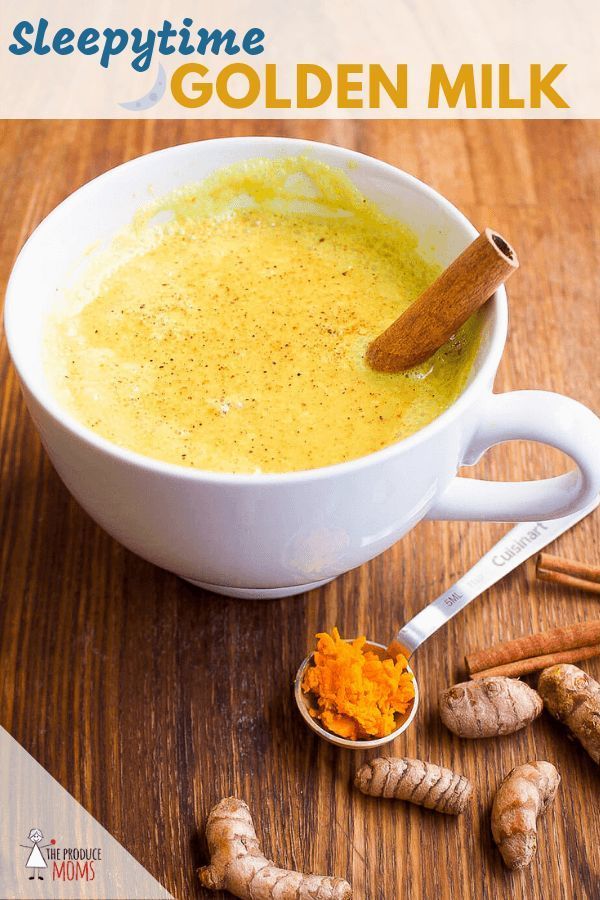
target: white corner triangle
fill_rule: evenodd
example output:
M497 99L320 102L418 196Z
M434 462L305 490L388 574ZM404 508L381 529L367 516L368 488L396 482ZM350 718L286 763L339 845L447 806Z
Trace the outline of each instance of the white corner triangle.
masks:
M42 900L46 898L106 900L173 900L172 896L4 729L0 727L0 897L4 900Z

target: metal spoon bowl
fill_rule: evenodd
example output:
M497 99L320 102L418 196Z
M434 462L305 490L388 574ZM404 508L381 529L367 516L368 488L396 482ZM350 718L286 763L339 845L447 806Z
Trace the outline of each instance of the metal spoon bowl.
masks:
M382 658L393 658L402 651L408 661L421 644L483 592L593 511L599 504L600 498L596 498L593 502L583 509L568 516L534 525L528 522L520 523L510 531L461 578L446 591L423 609L400 629L389 647L375 642L369 642L364 645L366 649L375 652ZM407 670L413 675L415 696L410 708L405 714L397 716L396 729L385 737L368 740L353 740L336 735L322 727L310 711L317 709L315 698L301 689L307 667L312 664L314 654L310 654L301 664L295 679L295 699L299 710L308 726L323 739L339 747L359 750L380 747L394 740L407 729L415 717L419 701L418 685L412 669L409 665ZM498 557L503 560L501 567L497 562ZM514 551L515 546L521 549Z
M311 715L310 710L317 710L316 698L311 692L307 693L302 690L302 684L307 668L313 664L314 653L310 653L302 663L299 668L295 679L294 692L299 711L307 724L323 739L339 747L351 749L368 749L382 746L394 740L410 726L416 714L419 701L419 692L417 682L413 671L409 666L407 670L413 675L413 681L415 692L415 697L406 713L396 715L396 729L390 734L380 738L353 740L348 738L344 738L329 731L321 726L318 719ZM381 644L373 642L367 642L364 646L364 650L374 652L382 659L388 658L387 648Z

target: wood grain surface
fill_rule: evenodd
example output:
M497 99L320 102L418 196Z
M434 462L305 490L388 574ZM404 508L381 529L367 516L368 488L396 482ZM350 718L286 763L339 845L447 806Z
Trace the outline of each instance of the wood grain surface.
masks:
M266 602L236 601L205 593L130 554L98 528L71 498L48 462L26 411L3 342L1 350L0 561L0 723L178 899L208 897L198 886L194 870L207 859L202 827L209 808L224 795L235 794L249 802L266 849L280 864L348 877L359 900L410 898L600 898L600 770L554 721L544 717L515 736L477 742L462 741L447 732L436 717L437 693L462 675L463 653L493 642L599 615L598 598L562 587L535 583L525 566L494 587L419 651L416 665L424 699L415 725L392 746L397 755L416 755L457 769L473 780L477 797L469 812L458 820L404 804L367 799L350 788L353 771L369 755L336 750L310 734L293 707L291 678L317 630L338 625L347 636L362 632L384 642L402 621L443 590L508 529L505 525L425 522L383 556L318 590L296 598ZM4 122L0 142L0 273L3 283L26 236L55 204L90 178L138 154L183 141L234 134L284 134L339 143L382 158L424 179L456 203L478 226L493 225L515 245L523 266L510 282L511 328L497 389L536 387L563 392L599 408L598 275L600 260L592 237L600 232L598 145L600 126L592 122L118 122ZM527 872L508 874L490 836L489 813L493 792L510 767L537 757L555 762L563 778L557 801L540 826L538 855ZM489 452L473 474L507 480L565 471L567 460L550 449L516 441ZM600 513L596 513L557 541L552 551L594 563L600 563ZM600 678L600 660L590 660L584 668Z

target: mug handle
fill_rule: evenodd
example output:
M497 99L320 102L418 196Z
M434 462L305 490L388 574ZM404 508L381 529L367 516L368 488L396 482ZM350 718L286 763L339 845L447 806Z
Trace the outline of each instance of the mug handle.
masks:
M480 422L463 458L461 465L474 465L485 451L496 444L510 440L523 439L545 443L566 453L574 460L578 468L560 476L535 481L499 482L456 477L429 511L426 518L439 520L530 521L554 519L579 511L596 498L600 490L600 420L591 410L574 400L555 393L540 391L518 391L501 394L492 394L481 415Z

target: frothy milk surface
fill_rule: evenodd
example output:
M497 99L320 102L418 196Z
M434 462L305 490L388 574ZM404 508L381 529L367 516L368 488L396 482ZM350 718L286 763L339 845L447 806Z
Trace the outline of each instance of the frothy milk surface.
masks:
M478 346L479 324L475 316L430 361L399 375L374 373L363 360L368 342L390 324L435 278L440 268L420 255L413 232L362 196L343 172L304 157L273 160L256 159L224 169L202 182L162 199L140 213L75 288L63 297L46 326L45 365L57 400L79 421L114 443L160 460L207 470L238 473L281 472L314 468L353 459L389 445L428 424L454 401L465 385Z

